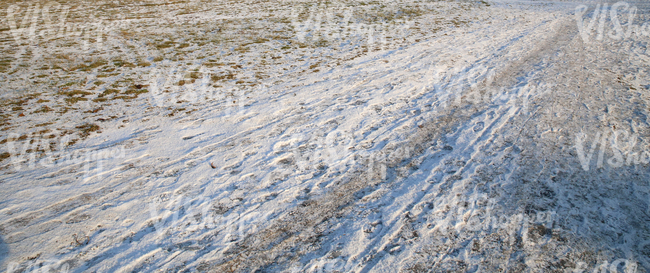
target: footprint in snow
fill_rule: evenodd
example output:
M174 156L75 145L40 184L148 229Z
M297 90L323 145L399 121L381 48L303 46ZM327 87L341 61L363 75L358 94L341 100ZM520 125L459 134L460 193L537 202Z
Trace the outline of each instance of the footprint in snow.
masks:
M484 123L482 122L478 122L474 127L473 129L475 133L476 132L483 130L484 126Z

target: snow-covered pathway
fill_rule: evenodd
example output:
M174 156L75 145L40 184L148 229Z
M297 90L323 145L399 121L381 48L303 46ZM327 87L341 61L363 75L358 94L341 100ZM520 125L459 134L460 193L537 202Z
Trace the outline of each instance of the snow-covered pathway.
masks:
M372 52L334 68L261 89L241 106L240 102L211 102L184 116L160 116L165 109L133 104L143 110L125 122L108 124L101 134L82 143L87 150L125 146L125 156L101 160L101 168L83 163L3 174L3 213L0 217L2 239L10 248L5 264L25 256L63 261L76 272L184 271L237 272L265 271L326 272L531 271L536 272L585 270L621 259L638 264L638 273L649 267L648 163L597 168L595 155L589 171L584 169L576 148L576 138L620 130L640 134L638 147L647 147L648 75L647 37L614 42L584 43L575 23L574 5L545 7L516 6L498 3L478 14L514 18L506 21L485 19L479 24L448 30L445 35L395 50ZM605 163L617 151L604 150ZM585 138L585 154L592 140Z

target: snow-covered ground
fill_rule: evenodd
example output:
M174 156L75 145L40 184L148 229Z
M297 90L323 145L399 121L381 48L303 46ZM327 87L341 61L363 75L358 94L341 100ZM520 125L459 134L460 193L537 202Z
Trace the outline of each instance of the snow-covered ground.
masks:
M328 2L296 1L196 1L171 3L150 1L66 2L48 7L57 17L69 5L67 27L85 26L86 32L47 36L47 25L36 24L34 34L16 35L29 3L3 3L0 70L2 97L0 200L0 269L9 272L55 271L86 272L505 272L647 272L650 268L650 134L649 113L650 67L648 2L628 2L506 1L350 1Z

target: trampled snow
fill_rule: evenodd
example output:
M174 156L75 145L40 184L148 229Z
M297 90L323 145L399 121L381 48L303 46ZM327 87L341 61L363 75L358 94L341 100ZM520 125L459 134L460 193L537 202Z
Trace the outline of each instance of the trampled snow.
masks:
M7 154L0 177L0 268L10 273L43 269L76 272L338 272L590 272L603 269L613 272L646 272L650 267L650 157L648 113L650 77L648 45L647 2L610 3L551 1L399 1L408 17L394 18L392 27L364 19L360 10L385 12L379 3L341 2L317 5L306 2L277 2L271 3L194 1L192 5L98 4L98 10L122 10L125 17L110 24L100 49L65 48L66 38L16 47L9 27L4 31L3 48L14 61L3 72L3 148ZM80 54L86 62L61 64L37 55L40 48L49 54ZM637 30L626 36L628 12L634 7ZM254 29L265 29L259 40L236 44ZM623 32L617 37L612 9L619 12ZM305 37L277 38L293 31ZM331 30L351 24L344 32ZM54 110L41 111L46 103Z

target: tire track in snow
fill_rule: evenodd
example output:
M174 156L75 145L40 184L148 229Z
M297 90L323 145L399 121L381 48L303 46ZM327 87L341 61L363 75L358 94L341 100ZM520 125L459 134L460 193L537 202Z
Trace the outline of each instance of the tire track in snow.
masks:
M494 134L499 131L507 123L513 122L514 117L521 114L522 107L518 105L520 101L516 100L507 101L504 106L498 106L495 110L500 114L488 121L488 124L483 131L475 135L475 138L469 141L467 147L459 153L452 153L448 158L453 157L453 154L465 154L470 150L474 150L469 159L455 172L454 176L461 176L471 164L474 159L478 154L483 153L478 147L482 147L493 142ZM514 63L497 76L495 82L501 87L509 87L514 86L517 81L517 76L523 72L533 70L529 67L536 64L544 58L545 58L564 46L575 36L575 32L560 33L543 43L522 60ZM363 267L359 272L367 272L373 268L376 264L376 260L387 254L389 248L380 248L376 256ZM446 188L451 187L456 180L452 179L448 179L436 184L430 184L423 189L423 192L429 192L434 188ZM418 198L404 207L400 212L395 215L403 215L418 205L425 205L420 203L424 196L424 193ZM393 221L393 225L389 226L389 232L396 234L401 231L400 222L401 218ZM460 131L460 124L472 119L473 110L460 115L464 118L459 122L459 126L455 130ZM476 109L476 113L485 113L496 106L484 105ZM497 87L485 85L477 88L484 91L492 89ZM389 234L387 232L376 236L383 237ZM438 262L444 258L444 255L439 257ZM386 244L391 247L390 240ZM421 215L419 215L412 216L416 218ZM571 22L564 22L565 25ZM443 164L441 159L439 164Z
M355 194L365 189L373 188L382 183L391 183L391 181L367 180L360 178L370 176L362 171L348 182L331 191L323 197L316 200L310 200L275 222L269 228L248 237L236 248L229 252L231 257L220 259L212 269L227 272L253 271L264 268L275 262L279 263L298 256L302 253L290 253L299 245L316 243L325 229L321 224L338 215L349 212L357 199ZM406 157L399 158L387 163L388 172L394 173L396 168L410 165L414 163L409 160L413 154L418 155L422 154L426 147L441 137L443 133L457 130L463 123L471 119L478 109L486 109L487 105L476 107L466 104L449 106L424 125L422 130L418 130L414 135L410 137L405 145L413 153ZM500 72L495 79L498 86L513 86L517 81L517 76L531 68L541 60L557 50L575 36L575 32L569 26L574 25L571 20L565 20L562 24L565 29L541 45L520 61L513 63ZM374 265L371 260L361 271L367 271ZM484 86L486 90L493 86Z

